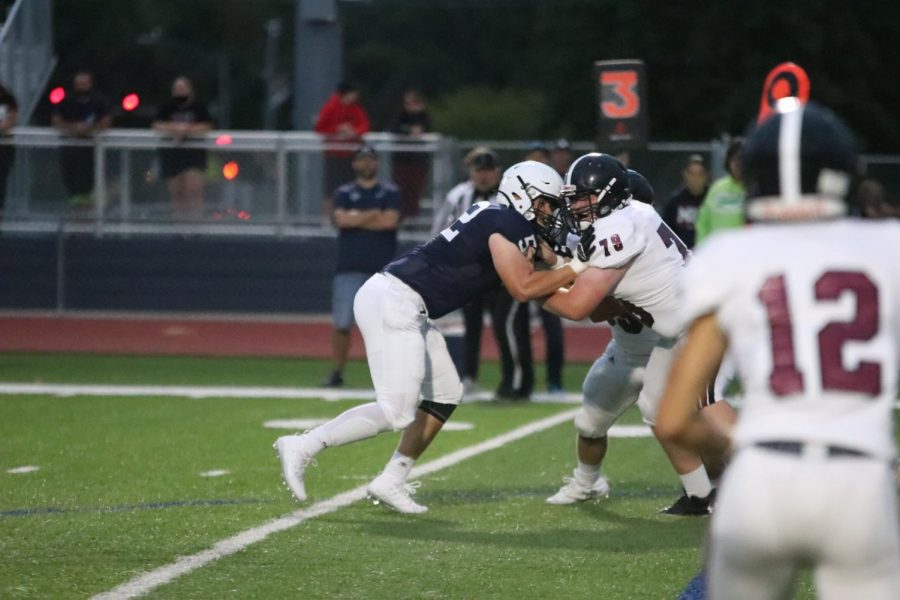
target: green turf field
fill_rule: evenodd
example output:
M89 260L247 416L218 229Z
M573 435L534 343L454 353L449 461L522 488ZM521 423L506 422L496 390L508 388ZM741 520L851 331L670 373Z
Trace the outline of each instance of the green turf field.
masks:
M431 507L426 515L402 516L363 500L307 520L154 588L147 597L158 598L675 598L699 568L707 519L661 516L656 512L680 493L676 477L652 438L611 439L605 470L613 488L609 498L568 508L543 504L574 466L574 432L567 422L427 475L415 499ZM211 548L221 540L363 485L381 469L399 438L395 433L325 452L307 478L311 501L297 505L281 483L279 465L270 444L284 431L262 426L272 419L330 418L358 401L156 397L69 397L0 395L0 598L83 598L108 591L140 575ZM276 359L226 359L0 355L0 382L14 382L314 387L328 371L326 362ZM443 431L419 465L575 407L571 405L474 403L460 407L451 421L472 424L471 430ZM369 386L365 364L355 363L347 374L349 388ZM567 389L577 390L588 365L567 365ZM497 380L496 365L487 364L483 385L490 389ZM7 470L32 464L40 470L12 475ZM637 413L628 413L623 422L639 424ZM214 477L199 474L224 469L230 473Z

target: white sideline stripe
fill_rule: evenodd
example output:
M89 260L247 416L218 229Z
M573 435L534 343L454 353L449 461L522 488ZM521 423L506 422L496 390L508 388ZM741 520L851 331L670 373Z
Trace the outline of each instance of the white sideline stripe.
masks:
M172 563L150 571L107 592L93 596L93 600L115 600L138 597L223 557L231 555L267 538L271 535L294 527L312 518L333 512L365 497L367 484L358 487L261 525L244 531L215 543L212 547L193 555L180 557ZM475 445L464 448L414 468L410 473L410 477L421 477L452 466L460 462L568 421L573 418L577 410L571 409L528 424Z
M0 382L0 395L50 395L62 397L83 396L168 396L187 397L195 399L218 398L318 399L327 401L352 400L375 400L374 390L370 389L296 388L274 387L212 386L167 386L143 385L64 384L48 384ZM581 403L581 394L571 393L554 395L543 393L534 393L531 401L545 403ZM464 401L489 401L493 399L493 394L489 392L481 392L473 398Z
M195 399L218 398L235 398L300 399L315 399L328 401L353 400L375 400L374 390L369 389L256 387L176 386L123 385L81 384L49 384L0 382L0 395L49 395L62 397L85 396L166 396L187 397ZM538 403L580 404L582 397L580 393L551 394L543 393L533 393L530 402ZM470 398L466 397L463 402L484 401L492 401L493 393L483 391ZM900 402L896 402L894 408L900 410Z

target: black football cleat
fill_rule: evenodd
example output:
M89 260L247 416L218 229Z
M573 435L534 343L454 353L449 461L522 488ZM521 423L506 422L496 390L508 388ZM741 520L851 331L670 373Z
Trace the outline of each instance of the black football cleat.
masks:
M341 373L336 372L332 372L329 376L322 381L320 385L321 387L330 388L338 388L344 386L344 381Z
M714 488L707 497L688 496L686 492L671 505L658 511L662 514L682 516L708 516L711 512L711 506L715 499L716 491Z

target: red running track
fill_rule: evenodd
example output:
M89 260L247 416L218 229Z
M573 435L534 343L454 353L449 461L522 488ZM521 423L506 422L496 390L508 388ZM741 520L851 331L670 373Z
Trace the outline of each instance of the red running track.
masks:
M329 358L331 350L331 328L327 317L314 320L300 319L262 320L244 316L237 317L171 318L157 315L147 316L74 315L70 316L9 314L0 317L0 352L45 352L146 355L245 356ZM610 330L604 326L578 326L564 327L566 361L591 362L601 354L610 338ZM497 360L498 354L490 329L486 326L482 342L482 357L489 360ZM539 325L533 329L532 344L536 361L543 361L545 354L543 332ZM364 347L358 331L354 329L350 352L351 358L364 358Z

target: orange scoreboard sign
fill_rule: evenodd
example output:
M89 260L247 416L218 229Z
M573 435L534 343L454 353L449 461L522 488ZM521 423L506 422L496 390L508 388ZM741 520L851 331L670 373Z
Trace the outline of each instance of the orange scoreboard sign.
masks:
M598 93L598 142L604 151L638 149L646 146L648 139L648 122L646 96L646 79L643 61L638 60L595 61L595 77Z

